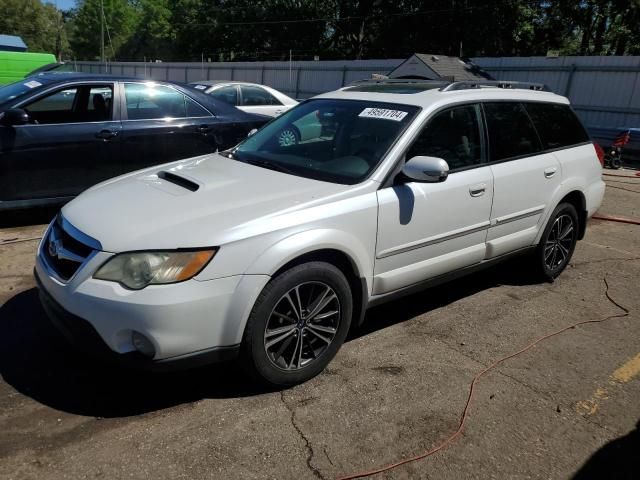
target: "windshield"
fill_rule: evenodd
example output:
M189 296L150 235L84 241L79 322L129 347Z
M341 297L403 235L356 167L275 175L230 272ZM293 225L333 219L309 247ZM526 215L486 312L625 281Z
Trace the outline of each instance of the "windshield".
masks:
M388 150L412 120L419 108L413 106L364 101L325 99L317 99L303 103L274 120L229 152L231 158L296 175L342 184L355 184L365 179L377 166Z
M35 88L39 87L43 84L37 80L31 79L25 79L20 81L13 83L0 87L0 104L7 102L14 99Z

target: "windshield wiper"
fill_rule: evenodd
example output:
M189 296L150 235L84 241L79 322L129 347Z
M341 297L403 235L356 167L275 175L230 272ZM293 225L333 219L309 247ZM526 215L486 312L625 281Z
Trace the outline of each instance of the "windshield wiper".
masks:
M280 172L289 174L294 175L298 175L297 173L290 169L280 164L274 163L267 160L261 159L238 159L238 160L254 165Z

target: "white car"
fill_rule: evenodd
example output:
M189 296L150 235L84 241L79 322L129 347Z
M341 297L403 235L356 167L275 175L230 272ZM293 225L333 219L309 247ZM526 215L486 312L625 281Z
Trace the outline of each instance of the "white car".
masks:
M598 209L604 194L601 167L593 144L564 97L513 83L371 82L348 87L309 100L274 120L231 150L150 168L96 185L66 205L49 227L38 250L35 271L44 305L57 326L79 345L147 366L192 364L238 357L256 378L285 386L306 380L321 372L340 348L351 326L359 326L368 307L519 254L528 253L532 268L548 279L556 277L566 267L591 215ZM281 146L278 134L309 114L319 119L322 125L318 137Z
M205 80L207 81L192 82L189 86L210 95L214 98L236 107L244 111L274 117L279 115L297 105L297 101L273 88L263 85L245 82Z

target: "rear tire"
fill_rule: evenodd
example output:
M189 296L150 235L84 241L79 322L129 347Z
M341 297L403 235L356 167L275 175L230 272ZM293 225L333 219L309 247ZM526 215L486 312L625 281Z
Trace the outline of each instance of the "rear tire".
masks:
M292 268L275 277L266 285L256 301L248 320L243 339L241 357L244 366L254 378L264 383L282 386L294 385L309 380L321 372L333 358L343 343L351 323L353 301L349 284L343 273L336 266L323 262L309 262Z
M577 212L574 206L569 203L561 203L554 210L546 226L533 258L534 266L539 274L544 278L548 280L552 280L559 276L568 264L573 254L577 240L579 228L579 222Z
M612 169L616 169L616 170L621 168L621 159L618 157L612 157L610 161L610 165Z

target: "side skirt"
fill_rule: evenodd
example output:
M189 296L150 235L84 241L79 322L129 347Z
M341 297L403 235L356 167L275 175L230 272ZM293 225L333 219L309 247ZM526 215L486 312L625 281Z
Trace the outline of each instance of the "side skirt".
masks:
M369 308L430 288L462 277L482 270L512 258L530 253L536 249L537 245L533 245L488 260L444 274L402 288L397 290L380 295L376 295L370 298L366 308Z

